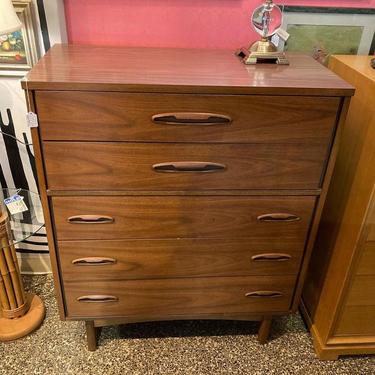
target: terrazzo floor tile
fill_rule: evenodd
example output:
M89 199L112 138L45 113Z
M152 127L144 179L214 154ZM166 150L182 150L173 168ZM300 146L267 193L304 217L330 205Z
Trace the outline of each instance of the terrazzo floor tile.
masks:
M88 352L86 348L84 326L82 322L63 322L59 320L51 276L34 276L25 278L26 287L34 291L42 297L47 307L47 315L44 324L38 331L23 339L10 343L0 343L0 375L11 375L37 374L50 375L118 375L238 375L242 374L257 375L289 375L293 374L306 375L375 375L375 357L367 356L343 357L336 361L320 361L316 359L313 349L311 339L299 315L279 318L274 322L270 342L263 346L256 342L257 322L209 321L187 321L134 324L124 326L103 328L101 335L98 350L94 352Z

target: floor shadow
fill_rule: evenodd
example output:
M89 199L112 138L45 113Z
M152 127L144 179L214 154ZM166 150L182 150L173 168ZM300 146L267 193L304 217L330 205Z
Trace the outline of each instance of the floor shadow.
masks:
M259 327L259 322L253 321L202 320L184 320L182 321L165 321L138 323L134 323L123 325L117 327L119 337L124 338L157 338L176 337L215 336L238 335L256 335ZM103 334L105 334L104 329L103 330Z

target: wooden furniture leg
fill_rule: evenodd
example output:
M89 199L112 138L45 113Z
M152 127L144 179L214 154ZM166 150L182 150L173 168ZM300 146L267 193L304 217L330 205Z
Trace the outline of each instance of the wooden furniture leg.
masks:
M272 317L270 316L265 316L261 322L258 333L258 341L260 344L264 344L267 342L269 335L272 321Z
M97 348L97 329L94 324L94 321L87 321L85 322L86 328L87 342L89 352L90 351L95 351Z

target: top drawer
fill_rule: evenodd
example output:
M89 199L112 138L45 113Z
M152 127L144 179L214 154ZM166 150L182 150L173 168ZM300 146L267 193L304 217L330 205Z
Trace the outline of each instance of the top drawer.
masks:
M325 144L329 141L334 126L339 105L339 99L334 97L300 97L233 95L145 94L131 93L69 92L42 92L36 92L36 101L42 140L132 141L210 142L269 143L298 143L302 142Z

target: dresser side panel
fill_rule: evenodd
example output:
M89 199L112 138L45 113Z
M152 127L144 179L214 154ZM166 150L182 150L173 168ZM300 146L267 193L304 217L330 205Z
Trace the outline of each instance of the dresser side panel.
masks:
M57 253L55 246L54 232L51 207L50 206L49 197L47 196L45 171L44 168L44 160L40 140L39 127L31 128L31 133L37 173L39 191L42 205L47 235L48 244L51 263L54 280L54 290L57 298L59 314L61 319L65 320L66 315L65 314L63 294L61 279L60 278L59 265ZM28 91L24 94L29 96L28 103L29 101L31 108L28 109L37 113L37 104L34 100L35 97L34 92Z

